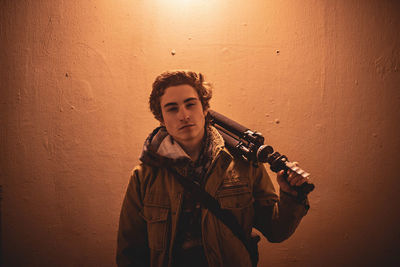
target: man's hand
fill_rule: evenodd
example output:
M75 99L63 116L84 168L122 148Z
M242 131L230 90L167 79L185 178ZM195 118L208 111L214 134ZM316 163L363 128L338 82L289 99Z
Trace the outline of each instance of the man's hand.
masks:
M288 176L289 177L285 178L285 174L283 170L277 173L277 180L281 190L296 197L297 197L298 193L297 192L293 187L295 186L299 186L306 182L308 180L307 179L293 171L289 170L288 171Z

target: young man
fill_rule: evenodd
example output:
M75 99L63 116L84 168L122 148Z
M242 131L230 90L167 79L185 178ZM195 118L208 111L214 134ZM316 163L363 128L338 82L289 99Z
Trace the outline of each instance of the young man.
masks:
M253 227L257 229L271 242L280 242L286 239L294 232L302 217L308 212L308 200L301 201L296 198L297 192L292 188L305 182L305 178L290 172L286 181L282 172L277 177L280 188L280 199L276 194L272 183L263 165L255 167L242 159L235 157L225 148L223 139L216 129L207 123L207 115L212 88L203 80L203 75L188 71L172 71L163 73L156 78L150 98L150 109L161 125L150 134L145 143L141 158L142 163L133 170L121 211L118 236L117 261L118 266L231 266L246 267L251 266L251 260L248 252L243 244L223 222L190 195L177 180L174 172L194 181L218 201L222 209L230 210L237 220L245 233L249 238Z

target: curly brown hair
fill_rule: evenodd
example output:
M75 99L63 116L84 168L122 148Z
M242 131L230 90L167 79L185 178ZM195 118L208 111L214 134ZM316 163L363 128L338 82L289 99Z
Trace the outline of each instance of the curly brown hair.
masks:
M149 101L150 109L154 116L158 121L162 122L163 120L160 102L161 97L164 93L167 87L176 86L186 84L192 86L196 90L202 105L204 111L210 107L209 102L212 96L212 88L210 83L205 82L202 74L191 71L185 70L174 70L172 71L166 71L157 76L152 86L152 90Z

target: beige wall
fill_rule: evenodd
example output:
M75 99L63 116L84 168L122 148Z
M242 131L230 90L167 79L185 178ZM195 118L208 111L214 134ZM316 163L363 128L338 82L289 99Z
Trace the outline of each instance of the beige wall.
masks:
M155 0L39 1L1 0L0 4L1 116L1 160L0 171L3 194L1 213L3 259L7 266L113 266L119 210L131 169L137 162L145 137L157 124L148 110L147 102L151 84L155 76L166 69L185 68L203 72L215 87L212 108L265 135L268 144L297 161L312 174L316 189L311 198L311 209L292 238L281 244L270 244L264 238L260 245L261 266L327 266L382 265L395 259L400 242L399 190L400 108L400 39L399 4L395 1L311 1Z

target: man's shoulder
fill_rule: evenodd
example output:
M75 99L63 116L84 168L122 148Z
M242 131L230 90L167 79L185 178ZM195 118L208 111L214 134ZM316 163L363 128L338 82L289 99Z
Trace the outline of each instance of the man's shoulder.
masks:
M224 148L223 151L224 152L229 155L229 156L231 160L231 164L229 165L233 165L237 168L245 169L249 170L254 168L255 166L256 168L259 166L256 166L234 150L228 148Z
M154 173L156 173L159 171L159 167L158 167L143 163L140 163L133 168L131 172L131 176L135 176L145 177Z
M242 177L246 177L250 178L253 177L256 172L257 167L259 166L253 166L255 165L245 159L240 155L236 153L232 153L232 151L226 148L225 147L222 151L221 149L221 155L220 160L218 164L221 166L225 173L229 176L234 175L232 176L238 175Z

